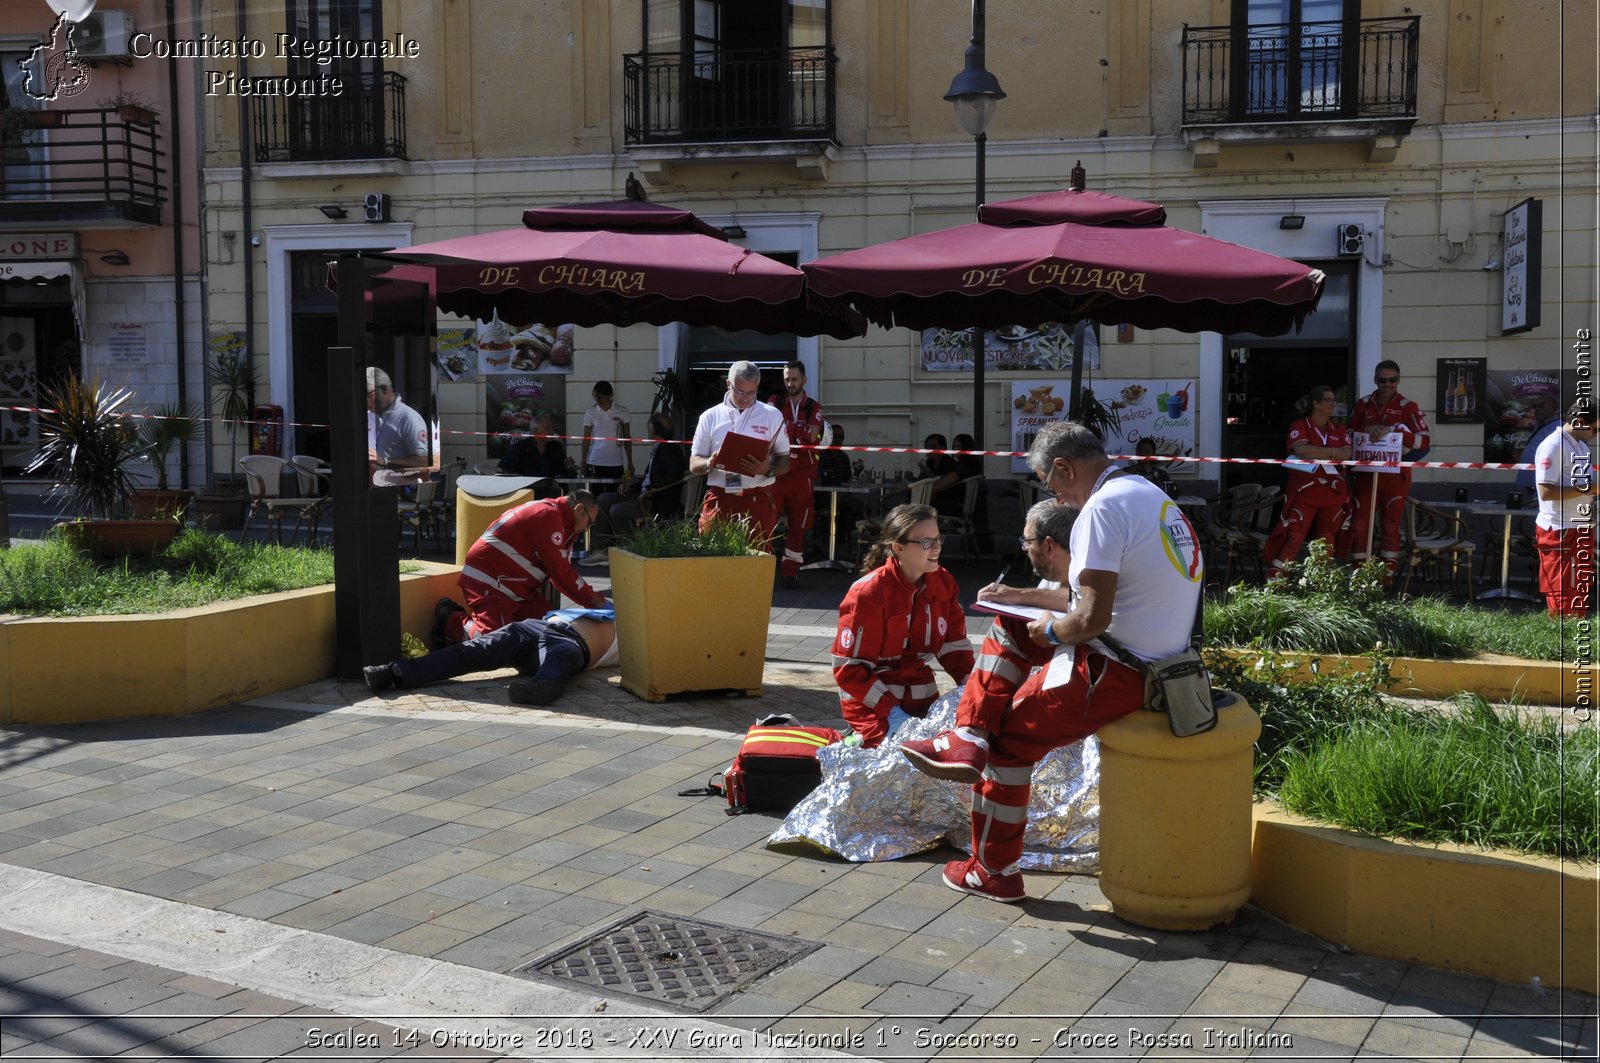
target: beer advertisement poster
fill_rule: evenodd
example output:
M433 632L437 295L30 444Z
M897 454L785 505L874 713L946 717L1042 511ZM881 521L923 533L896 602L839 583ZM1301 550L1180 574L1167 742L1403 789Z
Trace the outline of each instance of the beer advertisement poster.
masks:
M1487 374L1487 358L1437 358L1436 404L1432 419L1435 424L1482 424L1486 420L1488 405Z

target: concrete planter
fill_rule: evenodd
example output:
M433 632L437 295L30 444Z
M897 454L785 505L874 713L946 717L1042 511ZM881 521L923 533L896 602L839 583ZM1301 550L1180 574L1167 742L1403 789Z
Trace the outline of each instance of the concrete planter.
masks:
M1464 971L1523 985L1537 977L1543 985L1600 992L1596 941L1600 939L1600 868L1550 858L1369 837L1297 817L1266 803L1255 806L1251 900L1294 925L1360 953Z
M647 701L661 701L669 694L713 690L739 690L749 696L760 696L776 559L766 552L734 557L646 558L613 546L609 555L620 648L621 682L625 688Z
M0 724L52 724L157 715L181 715L232 704L333 676L334 670L334 587L330 585L167 613L75 618L0 617ZM402 629L425 632L431 623L433 604L453 590L458 570L450 566L425 565L426 571L400 576Z

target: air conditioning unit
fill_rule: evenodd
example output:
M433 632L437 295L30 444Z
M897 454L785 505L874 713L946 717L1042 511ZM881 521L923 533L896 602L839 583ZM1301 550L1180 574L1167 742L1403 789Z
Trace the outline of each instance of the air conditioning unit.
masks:
M369 222L386 222L390 220L390 200L387 193L369 193L364 196L364 219Z
M1341 223L1337 228L1337 241L1336 254L1340 256L1359 256L1363 254L1366 236L1359 223Z
M98 59L131 58L130 41L135 32L132 18L126 11L111 9L93 11L84 20L73 25L72 40L79 54L84 58Z

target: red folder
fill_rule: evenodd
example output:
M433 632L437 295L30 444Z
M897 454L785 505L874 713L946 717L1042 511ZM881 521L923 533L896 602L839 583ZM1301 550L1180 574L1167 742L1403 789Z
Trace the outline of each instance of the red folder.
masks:
M715 467L737 474L744 474L744 470L740 467L742 459L747 456L753 457L760 463L765 463L771 447L771 441L766 439L730 431L721 442L713 463Z

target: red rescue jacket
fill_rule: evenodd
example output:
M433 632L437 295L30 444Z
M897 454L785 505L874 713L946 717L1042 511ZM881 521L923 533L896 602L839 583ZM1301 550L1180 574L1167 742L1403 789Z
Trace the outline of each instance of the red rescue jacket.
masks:
M542 597L545 585L550 582L568 598L586 608L600 608L609 602L580 576L570 563L571 545L575 532L575 513L566 497L525 503L502 514L468 550L460 579L462 587L475 582L481 592L498 593L524 606ZM533 615L541 615L548 610L541 608Z

